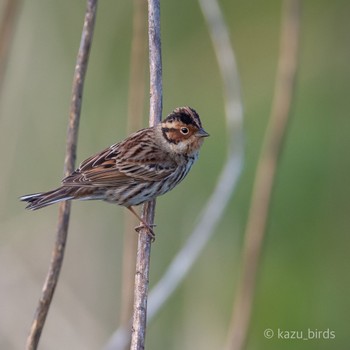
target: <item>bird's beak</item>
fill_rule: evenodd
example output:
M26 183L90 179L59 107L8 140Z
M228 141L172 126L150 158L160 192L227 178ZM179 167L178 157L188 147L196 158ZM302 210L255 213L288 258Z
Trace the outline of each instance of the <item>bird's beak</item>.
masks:
M195 136L200 137L207 137L210 135L202 128L200 128L196 134L195 135Z

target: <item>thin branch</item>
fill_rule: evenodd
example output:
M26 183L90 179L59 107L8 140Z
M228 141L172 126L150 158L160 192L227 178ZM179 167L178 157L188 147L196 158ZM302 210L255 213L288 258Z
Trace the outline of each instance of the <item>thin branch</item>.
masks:
M161 122L162 110L162 100L163 96L162 89L162 70L161 47L160 17L160 0L148 0L148 25L149 47L150 82L150 108L149 125L153 126Z
M141 129L145 95L147 51L147 3L143 0L133 0L133 37L132 41L128 101L128 124L127 128L128 134L137 130ZM134 215L130 215L130 211L125 211L124 220L124 227L123 260L122 291L120 319L121 327L130 328L130 322L132 315L135 264L135 258L137 243L137 235L129 233L138 225Z
M81 40L73 79L72 96L67 134L67 143L66 154L64 164L64 176L66 176L74 170L76 156L77 140L82 98L84 81L86 73L93 33L97 7L97 0L88 0ZM29 335L27 339L26 350L32 350L37 349L40 338L58 280L64 256L68 230L70 211L71 206L69 201L65 201L60 204L56 239L52 254L49 270L44 284L41 297L39 301Z
M151 238L147 233L147 229L145 228L140 230L138 241L134 294L134 306L131 345L131 350L139 350L144 349L145 344L147 313L147 303L149 280L150 252L151 252ZM150 83L150 108L149 125L153 126L161 121L162 109L162 74L161 51L160 12L160 0L148 0L148 23L149 45ZM154 223L155 207L155 200L143 204L142 217L150 226Z
M21 0L8 0L4 6L4 10L0 25L0 93L2 88L6 65L10 49L11 42L14 34L16 21L21 3Z
M243 167L243 108L240 91L240 87L237 67L227 28L217 1L211 0L201 0L200 4L211 35L220 70L224 84L225 105L228 136L227 160L219 176L215 190L204 207L198 221L199 222L183 247L174 258L164 275L150 292L148 304L148 323L152 320L186 276L209 240L213 235L218 224L235 189ZM120 326L111 337L105 350L119 350L124 348L128 338L128 330Z
M241 350L245 346L252 310L258 270L264 238L266 231L267 222L278 163L282 152L292 105L297 69L300 26L300 0L285 0L283 6L282 28L280 42L280 52L273 105L269 124L267 128L255 179L250 211L247 224L243 251L241 276L238 285L234 306L231 325L226 348L228 350Z

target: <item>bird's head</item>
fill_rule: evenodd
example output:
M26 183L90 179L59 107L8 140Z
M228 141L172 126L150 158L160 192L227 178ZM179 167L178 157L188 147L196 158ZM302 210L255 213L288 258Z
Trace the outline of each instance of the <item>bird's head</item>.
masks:
M199 116L195 110L189 107L178 107L161 122L161 128L162 134L165 140L176 153L186 153L191 154L198 151L202 144L204 138L210 136L203 128Z

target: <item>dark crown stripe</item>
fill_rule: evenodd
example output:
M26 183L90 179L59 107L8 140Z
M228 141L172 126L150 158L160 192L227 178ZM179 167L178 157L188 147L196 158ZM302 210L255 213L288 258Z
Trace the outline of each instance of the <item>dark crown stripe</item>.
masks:
M193 118L189 115L183 112L182 112L178 114L178 118L179 118L181 122L187 125L192 124L194 124L194 122Z
M187 125L193 125L199 128L201 128L201 122L199 116L195 110L190 107L180 107L178 108L177 108L170 114L168 116L165 120L169 122L174 122L172 121L178 120Z

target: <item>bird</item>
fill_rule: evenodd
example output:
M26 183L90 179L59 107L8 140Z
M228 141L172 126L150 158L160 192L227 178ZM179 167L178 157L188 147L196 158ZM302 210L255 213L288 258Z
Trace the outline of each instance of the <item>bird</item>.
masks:
M199 115L193 108L187 106L176 108L162 121L154 126L142 129L130 135L125 139L84 160L76 170L62 180L61 186L51 191L20 196L21 201L27 202L26 209L36 210L58 202L72 200L100 200L125 207L134 214L147 229L150 236L154 239L153 229L139 216L133 207L142 204L170 191L184 179L198 158L200 149L205 138L209 136L202 126Z

